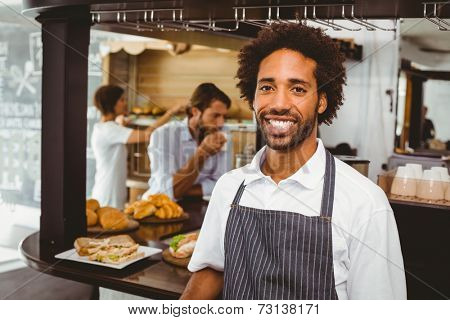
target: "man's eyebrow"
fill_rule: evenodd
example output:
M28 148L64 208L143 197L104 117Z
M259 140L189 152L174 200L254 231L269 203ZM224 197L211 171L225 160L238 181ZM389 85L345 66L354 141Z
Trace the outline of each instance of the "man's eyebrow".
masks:
M289 82L292 84L302 84L307 86L309 87L312 85L309 82L301 79L291 78L293 79L289 79Z
M291 83L289 84L300 84L305 85L309 87L311 87L311 85L308 81L296 78L292 78L287 80ZM257 81L257 83L264 83L262 82L274 83L275 81L275 79L271 77L266 77L268 78L262 78Z
M275 79L273 78L267 77L269 78L262 78L257 81L259 83L263 82L267 82L271 83L275 82Z

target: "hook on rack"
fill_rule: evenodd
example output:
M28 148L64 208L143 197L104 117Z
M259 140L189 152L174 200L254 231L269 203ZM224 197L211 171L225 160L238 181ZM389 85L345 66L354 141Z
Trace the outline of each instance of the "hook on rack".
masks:
M423 4L424 8L423 15L424 13L424 18L436 25L438 26L438 30L443 31L450 31L449 26L450 28L450 23L449 23L443 19L440 18L437 13L438 9L438 5L446 4L450 4L450 0L446 2L424 2ZM428 5L432 5L433 6L433 10L431 14L428 14Z
M357 29L349 28L345 27L341 25L321 19L317 18L316 15L316 6L313 6L313 17L309 19L319 24L324 25L331 28L336 31L346 30L349 31L359 31L362 29L360 28L355 28Z
M351 14L350 21L355 22L353 23L359 24L366 27L367 30L372 31L378 30L383 31L391 31L395 32L396 31L396 27L392 28L383 28L369 22L360 18L355 17L354 12L354 5L352 5L351 8ZM345 16L345 12L343 8L343 13Z

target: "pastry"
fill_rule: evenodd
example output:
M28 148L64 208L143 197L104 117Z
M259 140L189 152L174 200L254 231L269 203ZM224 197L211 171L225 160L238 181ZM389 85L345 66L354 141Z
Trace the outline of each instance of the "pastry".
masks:
M88 199L86 202L86 209L89 209L95 212L100 206L99 202L95 199Z
M162 193L158 194L150 195L148 198L149 201L157 207L161 207L165 204L166 204L173 201L165 194L160 194Z
M102 215L108 212L112 211L116 211L120 212L121 211L117 209L112 207L102 207L98 209L97 209L96 213L97 213L99 219L100 219Z
M102 227L103 228L109 230L121 230L127 228L129 223L128 217L123 213L117 209L113 209L105 212L100 215L99 216L100 223Z
M86 209L87 222L87 226L89 227L93 226L97 224L98 218L97 214L93 210L89 209Z
M145 202L138 203L140 204L135 205L133 217L136 219L142 219L149 216L153 215L156 212L157 208L151 202L147 201L144 203Z

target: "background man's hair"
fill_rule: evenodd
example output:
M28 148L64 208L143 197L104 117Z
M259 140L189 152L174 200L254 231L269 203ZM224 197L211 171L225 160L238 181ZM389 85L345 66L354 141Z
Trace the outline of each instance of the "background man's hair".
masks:
M241 97L246 99L252 108L257 82L257 76L260 64L263 59L275 51L282 49L289 49L300 53L316 62L317 66L314 73L317 82L318 92L326 94L327 100L327 108L324 113L318 115L318 120L319 124L324 123L329 125L336 116L337 111L343 103L343 86L346 82L346 75L343 63L345 59L338 47L331 38L324 33L321 29L298 24L280 24L276 23L267 28L262 29L258 34L257 38L253 40L242 48L239 54L239 68L236 76L239 80L237 86L241 92Z
M189 117L193 116L191 111L192 107L196 107L202 112L209 107L212 102L216 100L223 102L228 109L231 105L231 101L229 97L222 91L216 86L212 83L202 83L195 89L190 99L190 103L186 111Z

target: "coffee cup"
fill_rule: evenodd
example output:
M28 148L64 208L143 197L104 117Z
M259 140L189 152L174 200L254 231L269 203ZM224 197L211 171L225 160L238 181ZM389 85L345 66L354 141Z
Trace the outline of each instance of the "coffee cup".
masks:
M435 201L444 199L444 187L439 172L432 170L424 170L422 178L418 184L417 193L417 197L427 200L431 200Z
M405 166L401 166L397 168L397 169L392 185L391 189L391 193L395 195L409 197L414 197L416 194L416 178L414 171L409 168Z
M415 179L420 180L422 177L423 172L422 169L422 165L420 164L407 163L406 166L406 168L413 171L415 176Z

